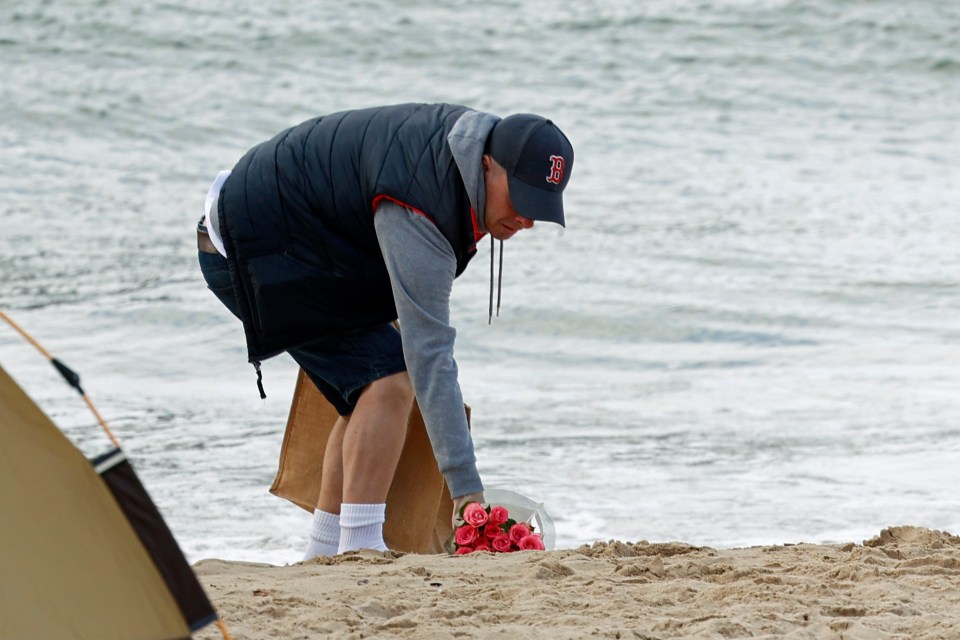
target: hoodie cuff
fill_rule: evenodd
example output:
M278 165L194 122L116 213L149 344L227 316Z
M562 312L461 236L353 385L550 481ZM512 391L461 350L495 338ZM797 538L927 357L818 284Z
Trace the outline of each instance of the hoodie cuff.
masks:
M471 464L465 466L452 469L445 472L444 475L451 497L455 498L473 493L478 493L483 491L483 485L475 464Z

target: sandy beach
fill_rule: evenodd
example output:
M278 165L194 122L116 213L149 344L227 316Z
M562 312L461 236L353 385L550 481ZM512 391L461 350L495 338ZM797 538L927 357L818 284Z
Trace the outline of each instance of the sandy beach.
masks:
M830 545L800 544L720 550L674 542L661 543L608 541L563 550L458 556L362 552L285 566L203 559L194 567L235 639L286 638L571 638L766 638L909 639L960 638L960 536L904 525L886 529L870 540ZM199 639L220 638L220 632L212 625L195 636Z

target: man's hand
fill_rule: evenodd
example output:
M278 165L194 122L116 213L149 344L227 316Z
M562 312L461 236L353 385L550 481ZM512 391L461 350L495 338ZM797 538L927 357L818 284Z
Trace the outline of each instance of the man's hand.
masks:
M478 493L473 493L458 497L453 500L453 511L451 521L453 528L456 529L459 512L462 506L471 502L483 502L484 498L482 492Z

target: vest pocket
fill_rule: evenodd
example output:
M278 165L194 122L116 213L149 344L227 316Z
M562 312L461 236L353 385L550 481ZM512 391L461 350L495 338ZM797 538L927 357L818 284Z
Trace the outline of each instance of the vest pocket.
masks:
M250 286L252 320L262 347L272 351L280 343L288 342L291 338L299 341L300 336L324 321L328 313L330 293L336 289L336 276L328 272L310 268L284 254L279 253L259 256L246 261L247 276Z

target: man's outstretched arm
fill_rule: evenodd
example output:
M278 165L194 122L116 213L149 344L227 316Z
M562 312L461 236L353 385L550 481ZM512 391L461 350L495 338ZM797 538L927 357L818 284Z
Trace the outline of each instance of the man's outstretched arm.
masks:
M457 379L458 371L453 355L456 332L449 322L451 290L456 270L456 258L450 245L433 223L422 215L390 202L382 202L374 216L378 240L390 277L400 325L405 360L436 459L454 499L482 493L483 487L477 468L473 445L464 410L461 390Z

